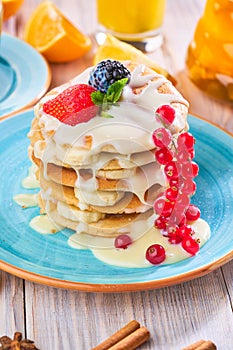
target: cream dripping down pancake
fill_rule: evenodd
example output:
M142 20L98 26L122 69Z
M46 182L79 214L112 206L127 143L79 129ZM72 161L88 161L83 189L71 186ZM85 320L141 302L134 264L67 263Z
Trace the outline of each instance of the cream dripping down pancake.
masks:
M50 91L35 107L35 115L28 135L30 140L29 157L38 166L37 177L40 183L39 205L42 213L46 213L54 223L75 231L75 237L78 247L84 237L86 247L96 245L96 249L107 247L116 250L130 250L136 241L152 230L157 230L167 244L178 245L188 254L195 255L208 236L205 225L205 239L200 239L200 233L191 229L193 222L201 220L199 210L189 202L196 189L193 180L199 169L193 159L194 154L193 145L194 138L188 131L187 115L188 111L188 103L167 79L141 64L108 60L102 62L96 67L89 68L69 82ZM164 263L167 253L162 245L155 242L143 254L146 261L153 264Z

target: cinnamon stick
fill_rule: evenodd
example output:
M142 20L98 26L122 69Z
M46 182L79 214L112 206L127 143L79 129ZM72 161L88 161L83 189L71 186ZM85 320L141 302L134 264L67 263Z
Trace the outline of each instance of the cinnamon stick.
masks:
M145 327L141 327L117 343L108 349L109 350L133 350L148 340L150 336L150 334L147 328Z
M196 348L198 349L195 350L216 350L217 348L215 344L213 342L209 341L205 341L203 344Z
M204 340L200 340L184 348L181 349L184 350L215 350L217 349L216 345L212 342L208 340L209 341Z
M112 335L107 339L100 344L93 348L91 349L94 350L107 350L114 345L130 334L137 330L140 326L140 325L136 320L132 320L132 321Z

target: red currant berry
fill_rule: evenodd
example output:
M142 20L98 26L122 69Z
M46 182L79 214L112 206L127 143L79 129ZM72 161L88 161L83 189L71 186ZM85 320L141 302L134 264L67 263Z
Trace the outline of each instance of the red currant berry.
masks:
M169 201L167 202L166 203L162 211L161 216L165 217L169 217L171 214L173 210L174 206L174 202Z
M166 219L164 217L160 216L155 220L154 225L156 228L164 230L165 228L166 230Z
M155 152L155 156L157 161L162 165L164 165L171 161L173 158L173 156L171 152L165 147L164 147L160 149Z
M165 260L166 256L166 253L164 247L158 244L154 244L147 248L146 255L146 259L152 264L156 265L161 263Z
M192 149L194 146L195 140L192 134L188 132L185 132L183 133L178 136L177 143L178 147L182 147L184 144L188 150Z
M167 226L175 226L173 225L180 226L184 221L184 217L186 223L186 216L184 214L184 210L183 212L182 208L176 208L176 205L173 210L171 216L170 215L169 219L167 223Z
M188 252L189 254L194 255L198 252L200 248L198 243L191 237L189 236L185 236L187 237L184 237L181 244L184 250Z
M199 167L197 163L192 161L191 164L192 164L192 168L193 178L197 176L199 172Z
M183 238L182 237L179 233L179 230L177 230L177 231L170 235L168 239L168 241L172 244L177 244L181 243Z
M163 235L163 236L168 238L168 241L172 244L177 244L181 242L182 241L182 237L179 234L179 227L177 225L173 225L173 226L168 227L166 232Z
M183 213L179 223L178 224L179 227L181 228L186 225L186 217Z
M166 198L162 196L160 197L161 196L157 197L153 205L154 211L156 213L159 215L160 215L162 211L165 204Z
M183 164L182 165L182 176L187 179L196 177L197 176L199 167L198 166L195 162L191 162L190 160L190 162Z
M192 166L190 162L183 164L182 165L182 175L185 179L190 178L192 178Z
M172 161L171 161L166 164L165 165L164 170L165 176L166 174L167 179L177 178L180 174L180 168L178 167L176 162Z
M191 203L188 207L188 208L186 212L186 217L187 221L192 221L190 222L198 220L200 217L200 209L196 206L192 204Z
M182 193L189 195L193 195L195 193L196 189L196 183L191 179L186 179L186 182L185 180L182 186Z
M175 118L175 112L174 108L173 108L169 105L161 105L156 111L160 116L160 117L164 123L168 125L172 124Z
M152 135L153 141L155 145L156 146L161 148L166 147L168 147L170 144L172 139L172 135L170 131L164 128L158 128L158 129L154 131Z
M117 236L115 239L115 240L114 244L116 248L126 249L128 246L132 244L132 240L130 236L126 234L124 234Z
M181 236L184 237L188 236L192 236L194 233L193 229L189 226L187 225L183 225L185 226L180 227L179 231Z
M189 152L185 150L180 150L182 151L178 151L176 154L176 158L179 163L186 163L190 161L190 159Z
M176 156L177 161L182 162L180 163L185 163L191 161L194 157L195 156L195 152L194 148L192 148L188 149L185 144L181 143L177 145Z
M173 178L169 180L169 183L170 187L176 187L177 189L181 188L183 182L181 178Z
M190 200L189 196L185 193L179 193L179 194L176 201L176 210L183 210L187 208L188 208L190 201Z
M154 207L154 211L159 215L164 217L168 217L171 213L173 209L174 205L174 202L169 201L165 198L164 197L160 197L156 199L153 206Z
M178 226L174 224L172 225L171 225L167 227L167 231L165 232L167 232L167 236L168 236L175 233L178 228Z
M177 187L173 186L174 187L170 187L165 191L165 195L167 199L172 201L176 200L176 199L178 195L178 191Z
M193 149L189 149L188 151L190 159L192 160L195 156L195 150Z

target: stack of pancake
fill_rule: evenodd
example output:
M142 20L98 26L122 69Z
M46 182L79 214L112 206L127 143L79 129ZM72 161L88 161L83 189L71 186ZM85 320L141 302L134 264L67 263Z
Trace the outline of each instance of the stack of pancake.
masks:
M136 231L144 232L151 226L154 219L153 203L162 187L166 186L166 180L163 173L163 166L157 163L154 154L154 145L152 139L152 134L155 129L162 126L161 121L155 118L155 110L160 106L166 104L172 105L176 113L176 118L170 129L173 134L178 134L187 128L186 120L188 104L169 81L143 65L127 62L127 67L131 72L131 79L129 85L125 86L120 102L116 105L110 106L108 112L111 118L105 118L97 116L87 122L72 126L64 124L55 118L43 112L43 102L53 98L68 87L76 84L83 83L87 84L90 68L68 83L53 90L43 98L35 108L35 116L29 133L30 143L29 152L30 158L38 167L38 177L40 181L40 206L42 212L47 214L56 223L80 233L84 233L106 237L114 237L124 233L132 233Z

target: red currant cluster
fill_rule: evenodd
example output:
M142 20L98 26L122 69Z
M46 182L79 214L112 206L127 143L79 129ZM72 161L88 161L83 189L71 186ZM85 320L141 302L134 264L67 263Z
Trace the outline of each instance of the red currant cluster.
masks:
M200 212L199 208L190 203L190 197L195 193L196 185L193 180L198 174L198 165L193 161L194 155L194 148L195 138L188 132L184 132L179 135L177 139L173 137L170 131L167 127L173 122L175 115L174 109L168 105L163 105L156 110L156 115L165 126L154 131L152 137L156 147L155 154L155 158L160 164L164 166L164 174L167 180L167 187L156 199L154 203L154 211L158 216L154 224L156 228L162 230L162 234L166 237L171 244L177 244L181 243L182 247L191 255L195 255L199 249L199 243L193 238L194 232L189 224L200 217ZM146 256L147 260L154 264L158 264L165 260L166 256L165 249L158 244L154 244L147 249Z
M193 238L194 232L189 224L197 220L200 216L200 211L198 207L190 203L190 199L196 190L196 185L193 180L198 174L199 169L197 164L193 160L195 154L194 149L195 138L188 132L183 132L177 138L173 136L169 128L175 118L175 110L169 105L163 105L156 110L156 116L164 126L153 131L152 137L155 147L155 157L158 163L162 165L164 170L164 174L167 180L167 188L157 196L153 206L154 211L158 216L154 223L155 227L161 230L162 234L166 237L171 244L180 244L189 254L194 255L199 251L199 242ZM154 244L147 248L145 257L151 264L160 264L166 259L166 252L163 246L159 244ZM129 235L123 234L115 238L115 247L125 249L133 243Z

